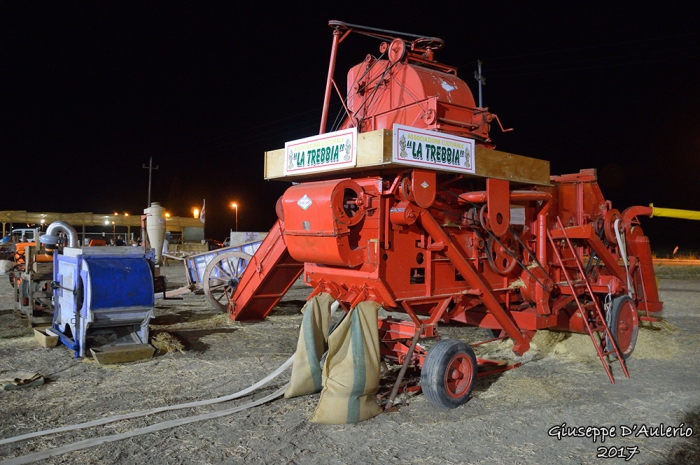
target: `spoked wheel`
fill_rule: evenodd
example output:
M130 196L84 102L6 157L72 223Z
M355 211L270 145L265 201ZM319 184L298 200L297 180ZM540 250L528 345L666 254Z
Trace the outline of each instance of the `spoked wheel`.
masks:
M426 398L435 406L442 409L450 409L455 408L467 402L475 383L477 372L477 364L475 355L471 347L458 340L439 340L428 352L421 373L421 387Z
M635 347L638 334L638 316L636 306L632 298L625 295L613 299L611 309L606 316L606 322L610 330L611 335L616 342L620 353L625 360L632 354ZM606 350L610 350L612 346L606 335ZM610 357L616 358L613 352Z
M251 255L241 252L233 251L217 255L208 265L203 275L203 289L206 296L214 307L223 311L227 311L228 304L236 290L242 274L252 257Z

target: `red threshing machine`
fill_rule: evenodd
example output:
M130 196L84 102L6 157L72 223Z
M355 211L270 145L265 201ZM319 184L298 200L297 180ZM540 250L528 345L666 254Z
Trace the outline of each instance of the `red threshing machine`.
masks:
M287 143L285 149L266 152L265 178L296 182L277 202L278 220L245 271L228 308L232 318L239 320L263 319L302 272L314 294L330 293L346 311L365 299L377 302L391 312L405 312L410 319L384 318L378 323L382 356L404 365L399 378L410 364L422 370L420 387L433 404L447 409L463 404L469 396L480 364L470 346L455 340L441 340L427 350L423 340L437 337L438 323L456 322L490 329L514 341L513 352L523 355L537 329L550 329L589 334L610 379L614 383L608 359L619 361L626 377L625 359L634 349L640 320L661 309L648 239L641 230L637 216L652 214L650 207L631 207L620 213L603 197L592 169L550 178L548 162L494 150L488 129L498 116L477 106L467 84L458 77L455 68L434 61L434 51L442 47L442 40L331 21L333 42L320 135ZM337 47L352 31L381 39L380 57L369 56L349 71L347 79L346 118L334 132L325 133Z

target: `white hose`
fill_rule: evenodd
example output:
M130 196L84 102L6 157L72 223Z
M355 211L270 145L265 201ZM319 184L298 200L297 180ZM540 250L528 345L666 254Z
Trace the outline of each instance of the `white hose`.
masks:
M628 290L628 294L630 297L634 297L634 292L628 264L625 237L621 233L619 228L619 224L621 220L619 218L614 221L614 228L619 247L620 253L622 257L626 272Z
M209 405L236 399L244 396L260 388L268 383L285 371L293 362L294 356L291 356L286 362L262 380L247 388L232 394L225 396L211 399L149 409L95 420L88 422L60 427L52 429L25 434L0 440L0 445L7 444L43 436L51 434L60 433L102 425L118 421L136 418L155 414L167 411L198 407Z
M162 422L143 428L115 435L88 439L63 446L17 457L0 462L0 465L16 465L30 463L65 453L81 450L99 445L187 424L225 416L256 406L266 403L283 395L289 384L289 382L275 392L258 400L230 409L173 420ZM72 431L106 424L118 421L146 416L167 411L204 406L236 399L251 393L267 384L286 370L293 363L294 354L288 360L262 380L247 388L229 395L211 399L162 407L109 417L78 424L65 426L58 428L30 433L0 440L0 445L7 444L51 434ZM337 301L331 305L330 311L331 315L340 307Z
M159 423L143 428L123 433L110 436L98 437L85 440L59 447L17 457L0 462L3 465L17 465L30 463L65 453L77 451L92 447L106 443L113 442L141 435L205 420L217 418L229 415L245 409L263 404L283 395L289 383L271 394L256 401L233 408L229 409L195 416L172 420Z

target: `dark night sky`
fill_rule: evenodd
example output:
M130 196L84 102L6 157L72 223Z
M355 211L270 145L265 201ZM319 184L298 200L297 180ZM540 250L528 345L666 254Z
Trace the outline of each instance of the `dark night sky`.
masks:
M141 168L151 155L159 170L154 171L152 197L175 215L187 216L207 198L207 235L222 239L234 224L234 213L227 205L233 200L239 201L239 230L267 230L275 219L274 204L288 184L263 181L263 151L282 147L285 141L317 134L332 35L327 23L334 20L443 38L447 46L435 56L439 61L457 66L476 95L473 73L478 59L484 61L484 104L515 132L504 134L492 127L492 136L500 150L551 160L553 175L597 167L604 195L619 209L640 204L700 210L700 16L696 3L667 1L658 2L580 2L449 2L341 2L309 8L298 2L258 2L243 9L237 2L0 2L0 63L2 115L0 142L4 171L0 210L122 212L139 213L147 204L148 171ZM653 244L699 247L700 225L682 220L653 219L642 222ZM378 56L378 42L354 34L341 44L336 79L344 88L346 70L370 53Z

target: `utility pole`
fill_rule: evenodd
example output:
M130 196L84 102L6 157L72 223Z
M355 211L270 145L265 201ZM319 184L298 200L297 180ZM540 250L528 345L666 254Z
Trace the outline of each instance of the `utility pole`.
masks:
M482 85L486 85L486 79L482 74L481 67L482 63L481 59L477 61L478 65L478 73L476 70L474 74L474 78L478 81L479 85L478 89L479 99L479 108L483 108L482 95Z
M144 163L142 167L144 169L148 169L149 171L148 197L148 199L147 208L151 206L151 188L152 170L158 170L160 166L157 166L153 167L152 162L152 157L153 156L149 157L149 164L147 167Z

